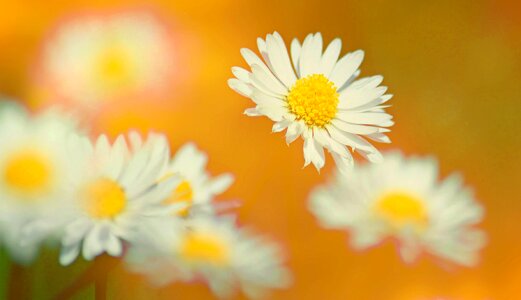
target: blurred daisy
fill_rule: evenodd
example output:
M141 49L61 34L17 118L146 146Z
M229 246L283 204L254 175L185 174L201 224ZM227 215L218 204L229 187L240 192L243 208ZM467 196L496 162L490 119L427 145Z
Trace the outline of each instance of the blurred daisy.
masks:
M236 288L240 288L250 298L258 298L263 296L268 289L281 288L287 287L290 282L290 276L288 272L282 265L282 261L278 248L273 244L262 238L253 236L249 231L236 228L232 219L224 218L218 219L211 217L198 217L189 222L189 227L183 230L179 230L179 224L159 225L156 230L150 230L147 240L140 243L135 243L126 257L130 269L147 275L153 283L160 285L167 284L176 280L189 281L201 279L208 283L213 292L219 297L230 297Z
M171 47L167 30L153 15L145 13L120 13L101 16L90 16L73 19L61 25L51 37L45 42L42 63L44 80L49 80L58 94L66 98L81 101L96 101L123 97L133 94L158 90L166 87L172 67L171 56Z
M70 136L75 134L76 125L73 119L56 111L49 111L31 117L21 106L13 104L3 104L0 109L0 232L2 240L16 261L23 262L29 262L35 255L42 238L41 234L33 236L22 245L20 237L24 227L35 218L43 214L47 214L58 208L68 196L67 188L70 181L79 176L79 170L73 162L76 158L75 154L68 151L67 147Z
M161 202L175 188L179 181L176 177L172 176L163 180L159 180L167 165L169 157L169 148L165 137L160 135L152 135L144 144L138 133L132 132L128 137L131 147L128 146L123 135L118 136L112 146L105 135L101 135L93 146L86 138L77 140L77 151L82 151L84 156L83 165L84 173L80 180L74 184L76 204L75 210L71 212L71 221L65 226L65 234L62 240L62 249L59 262L66 265L72 262L81 251L85 259L89 260L100 254L105 252L112 256L118 256L122 254L123 247L122 242L130 239L140 227L144 225L151 216L157 217L160 211L170 218L172 213L184 206L165 207Z
M214 213L214 208L211 202L214 196L224 192L233 182L233 176L230 174L223 174L213 178L210 175L206 170L207 156L204 152L198 150L193 143L188 143L180 148L172 160L167 170L167 174L174 174L182 179L181 183L165 201L167 204L180 202L189 205L179 213L183 216L187 216L194 212L199 212Z
M364 57L364 52L360 50L347 54L338 60L341 49L341 39L334 39L322 53L323 43L321 33L309 34L301 45L295 38L291 45L291 60L281 35L276 32L267 35L266 40L258 38L257 43L262 59L249 49L241 49L242 56L251 68L251 72L238 67L231 68L236 78L228 80L230 87L242 95L250 98L256 103L256 107L247 109L244 113L249 116L266 116L275 122L272 129L275 133L286 129L286 140L288 144L302 136L304 140L304 150L305 166L311 163L319 170L325 165L324 148L330 152L338 167L344 172L354 162L351 155L346 149L347 145L374 163L382 160L381 153L365 139L386 143L391 142L385 134L393 124L392 116L384 112L385 104L392 96L385 94L387 87L379 86L383 79L382 75L355 80L360 73L358 69Z
M422 250L437 256L465 265L473 265L477 262L478 252L485 244L485 234L473 226L482 220L483 209L475 200L470 190L464 187L460 176L453 175L441 182L437 182L438 172L437 162L433 159L412 158L406 159L399 153L386 155L384 164L367 165L357 168L349 175L338 175L335 181L327 186L318 188L311 196L310 208L324 228L347 229L352 232L351 242L356 249L364 249L380 243L385 237L394 237L397 241L400 254L406 262L413 262Z

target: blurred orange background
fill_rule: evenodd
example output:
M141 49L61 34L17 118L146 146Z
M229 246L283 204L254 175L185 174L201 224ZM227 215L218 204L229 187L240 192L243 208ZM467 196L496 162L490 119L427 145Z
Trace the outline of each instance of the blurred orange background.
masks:
M272 299L430 299L437 297L452 299L521 299L521 157L518 152L521 146L521 1L416 1L412 0L390 1L271 1L208 0L204 1L3 1L0 6L0 93L39 107L38 88L30 82L43 40L59 21L77 13L132 9L154 12L168 24L174 36L176 70L168 97L127 99L105 103L102 109L87 118L95 132L107 132L112 136L132 128L167 132L174 150L187 141L194 141L209 154L209 168L214 174L229 171L235 174L236 182L221 199L241 199L243 205L238 210L239 222L272 237L284 247L295 282L290 289L273 292ZM326 42L338 36L343 40L343 52L363 49L367 55L362 67L362 76L381 74L394 97L390 111L397 121L390 135L393 142L378 149L401 149L408 154L432 154L439 158L443 177L454 171L460 171L486 210L485 219L481 226L488 233L489 241L479 265L473 268L444 265L425 255L414 265L404 265L390 242L364 252L355 252L348 246L346 232L322 230L307 209L307 197L311 189L329 178L333 165L331 158L320 175L311 167L304 169L301 142L286 147L282 134L271 133L271 121L266 118L250 118L243 115L244 108L252 106L251 101L236 94L226 84L232 66L246 66L239 53L241 47L256 48L256 38L275 30L279 31L288 43L294 36L302 39L310 32L322 32ZM127 273L121 268L112 273L111 290L115 299L214 299L203 284L175 284L157 291L138 277ZM53 261L38 264L46 270L63 274L68 270L56 267ZM43 280L44 272L33 275L33 281Z

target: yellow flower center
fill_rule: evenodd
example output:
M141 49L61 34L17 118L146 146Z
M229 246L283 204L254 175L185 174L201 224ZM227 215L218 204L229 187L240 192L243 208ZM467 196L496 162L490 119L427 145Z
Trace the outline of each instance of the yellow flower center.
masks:
M375 212L388 222L392 226L399 229L405 225L412 225L421 228L427 224L428 220L428 214L422 200L414 196L407 193L399 192L385 194L377 201L375 207Z
M123 50L116 47L110 47L100 54L97 69L98 74L97 78L100 80L100 84L107 88L118 88L124 86L131 85L133 80L132 66L128 56Z
M287 97L288 109L296 116L297 120L303 120L309 126L323 127L328 124L335 116L338 110L339 96L333 82L329 81L323 74L314 74L297 80L291 89Z
M16 192L27 195L37 195L44 192L49 186L52 180L52 171L51 164L46 156L34 150L23 150L12 155L7 160L4 171L4 179L7 186Z
M221 266L228 264L230 257L230 249L226 242L220 238L207 233L190 232L185 237L180 249L180 255L186 260L192 263L208 263Z
M176 213L182 217L187 217L190 211L190 207L192 206L193 202L193 190L190 183L185 180L173 191L170 197L163 201L163 204L172 204L181 202L185 202L189 205Z
M126 205L127 201L125 193L118 183L111 179L105 178L101 178L96 180L95 180L86 185L82 192L84 208L91 217L101 219L114 217L123 211Z

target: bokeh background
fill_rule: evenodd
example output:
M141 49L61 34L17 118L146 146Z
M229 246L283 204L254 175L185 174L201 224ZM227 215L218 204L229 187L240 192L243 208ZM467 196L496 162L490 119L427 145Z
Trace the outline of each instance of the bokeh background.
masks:
M241 200L244 204L237 210L240 224L247 224L272 237L282 245L294 275L293 287L272 294L273 299L428 299L438 297L453 299L521 299L521 158L519 151L521 144L521 2L504 0L376 1L280 1L192 0L164 1L24 1L1 0L0 5L0 93L37 109L52 102L45 89L36 85L33 78L43 42L61 20L83 13L95 14L121 10L143 10L157 15L171 29L174 46L172 55L175 71L168 91L159 97L142 95L107 102L94 112L76 106L95 133L106 132L113 136L130 128L167 132L174 150L187 141L194 141L210 155L209 169L215 174L228 171L236 175L236 183L220 198ZM320 175L311 167L304 169L301 142L286 146L282 134L271 134L271 120L248 118L241 113L252 103L227 87L231 66L245 66L238 51L242 47L255 48L255 38L275 30L279 31L288 43L292 37L304 38L307 33L320 31L328 42L337 36L343 40L343 53L361 48L366 52L361 76L381 74L394 96L390 110L397 122L390 135L393 144L378 147L385 149L401 149L408 154L434 155L439 158L443 177L454 171L460 171L486 210L485 221L480 225L488 233L489 241L478 266L470 268L442 264L426 255L413 265L405 265L398 257L391 242L361 253L350 250L345 232L322 230L307 209L307 198L311 188L328 180L333 166L331 158ZM114 299L214 299L203 284L175 284L157 291L138 277L119 268L111 273L110 292ZM23 271L17 285L31 288L29 294L37 298L56 293L82 269L82 265L65 268L58 266L55 251L43 252L36 264ZM8 258L2 254L0 292L5 293L8 285ZM77 295L78 299L92 297L92 288Z

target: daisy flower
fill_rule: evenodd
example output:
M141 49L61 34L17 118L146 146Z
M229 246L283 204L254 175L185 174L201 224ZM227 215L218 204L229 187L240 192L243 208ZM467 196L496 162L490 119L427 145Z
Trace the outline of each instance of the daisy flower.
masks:
M69 222L65 226L65 231L62 241L62 250L60 256L60 263L66 265L72 262L81 251L85 259L89 260L105 252L112 256L121 256L123 249L123 241L129 241L141 225L145 226L148 219L153 217L157 218L160 211L171 219L171 214L184 207L176 206L166 207L160 202L168 196L180 181L175 177L161 178L169 160L169 152L168 143L165 137L161 135L152 135L145 143L137 133L133 132L128 135L130 148L123 135L118 136L113 144L110 144L106 136L101 135L93 146L87 138L81 138L77 140L76 151L81 152L84 160L76 163L83 164L84 175L77 182L73 183L75 205L73 210L67 212L71 217Z
M48 80L57 94L67 99L83 102L89 101L94 102L101 100L119 98L140 93L160 90L166 88L172 68L171 53L172 53L170 37L166 28L153 15L145 13L128 12L111 14L86 16L76 18L63 23L48 39L44 44L41 63L43 75L43 80Z
M485 234L474 226L482 220L483 209L475 200L470 190L464 187L460 176L456 174L438 183L438 168L435 160L427 158L405 158L399 153L386 155L384 163L364 166L355 169L351 174L345 175L339 174L331 184L315 189L310 198L310 209L324 228L345 229L351 231L351 241L354 248L363 249L379 244L384 238L391 237L397 241L399 252L406 262L413 262L422 250L436 256L464 265L470 266L477 263L478 253L485 243Z
M387 143L391 142L385 134L393 124L392 116L384 112L385 104L393 95L386 95L386 86L379 86L384 77L376 76L356 79L360 73L359 68L365 53L359 50L347 54L338 60L341 49L341 39L334 39L322 53L323 43L321 33L309 34L302 44L295 38L291 44L291 59L281 35L275 32L267 35L266 39L258 38L257 43L262 59L249 49L241 48L241 54L250 67L251 71L238 67L231 68L236 78L228 80L229 86L241 95L251 98L257 107L246 109L245 114L249 116L266 116L275 122L271 131L280 132L286 129L286 140L288 144L300 137L304 139L304 149L305 167L311 163L319 170L325 165L324 147L330 152L340 170L345 171L353 164L352 155L347 151L346 145L372 162L382 161L381 153L366 140Z
M74 153L69 152L67 146L70 136L76 134L76 123L71 117L51 110L31 117L23 108L13 103L5 103L0 108L0 234L3 242L15 260L19 262L26 263L32 260L37 252L38 246L42 239L42 235L34 235L22 244L20 238L23 228L30 222L39 216L47 214L59 207L68 196L67 186L70 180L77 177L80 173L77 167L70 162L76 159Z
M188 143L179 149L171 161L167 170L167 174L174 174L182 179L182 181L164 203L186 203L188 206L179 213L183 216L188 216L194 212L201 212L214 213L214 208L211 204L212 199L217 195L225 191L233 182L233 176L230 174L223 174L216 177L212 178L206 169L207 159L207 155L203 152L197 149L193 143Z
M188 227L183 230L179 230L179 224L158 225L155 230L150 230L147 239L140 243L135 243L126 257L128 267L132 270L146 275L154 283L158 285L164 285L178 280L187 282L200 279L207 282L212 291L219 297L230 297L238 287L250 298L258 298L264 296L268 289L288 287L290 280L289 272L282 266L282 259L278 247L263 238L255 237L247 230L236 228L232 219L225 217L218 219L214 217L197 217L189 221Z

